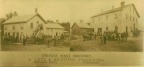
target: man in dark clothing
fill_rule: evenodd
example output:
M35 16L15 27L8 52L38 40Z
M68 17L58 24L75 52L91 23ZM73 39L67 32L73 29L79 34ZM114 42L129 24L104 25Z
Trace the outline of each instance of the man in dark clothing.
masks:
M26 41L26 37L23 37L23 45L25 46Z
M94 37L96 39L97 34L95 32Z
M106 43L107 37L105 33L103 36L104 42L105 45Z

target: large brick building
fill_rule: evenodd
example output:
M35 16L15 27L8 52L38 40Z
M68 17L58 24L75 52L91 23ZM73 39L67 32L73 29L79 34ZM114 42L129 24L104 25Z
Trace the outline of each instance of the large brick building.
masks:
M131 37L132 33L131 31L136 30L138 27L138 18L140 18L140 16L134 4L131 4L125 5L125 2L121 2L121 6L117 8L114 8L114 5L111 10L100 12L102 13L92 16L91 19L92 19L91 26L94 27L94 32L101 33L102 33L106 30L108 30L117 31L118 33L127 32L128 32L128 33Z

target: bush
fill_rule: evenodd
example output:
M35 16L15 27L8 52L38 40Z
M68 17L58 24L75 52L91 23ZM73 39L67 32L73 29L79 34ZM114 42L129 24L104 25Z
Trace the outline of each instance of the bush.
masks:
M72 40L76 40L77 39L76 36L71 36L70 39Z

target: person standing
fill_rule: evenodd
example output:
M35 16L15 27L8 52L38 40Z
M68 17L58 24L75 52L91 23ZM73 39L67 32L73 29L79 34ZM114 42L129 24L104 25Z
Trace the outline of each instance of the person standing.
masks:
M106 43L107 37L105 33L103 36L104 42L105 45Z
M24 35L23 40L23 44L25 47L26 41L26 37Z
M95 40L97 36L97 33L95 33L94 36Z

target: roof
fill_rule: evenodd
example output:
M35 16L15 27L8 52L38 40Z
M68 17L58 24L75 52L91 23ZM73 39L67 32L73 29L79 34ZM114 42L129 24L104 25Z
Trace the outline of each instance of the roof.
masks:
M2 24L8 24L19 23L23 23L27 22L36 16L39 16L46 24L46 21L39 15L41 14L33 14L29 15L26 15L13 17Z
M46 26L46 28L50 28L59 29L64 29L60 24L56 23L47 23Z
M86 23L74 23L72 27L71 28L76 24L81 28L93 28L91 27Z
M103 15L115 12L123 10L125 7L132 5L133 6L135 10L137 15L138 15L139 18L140 16L134 4L128 4L130 5L125 5L125 6L112 9L101 13L93 16L91 18Z

